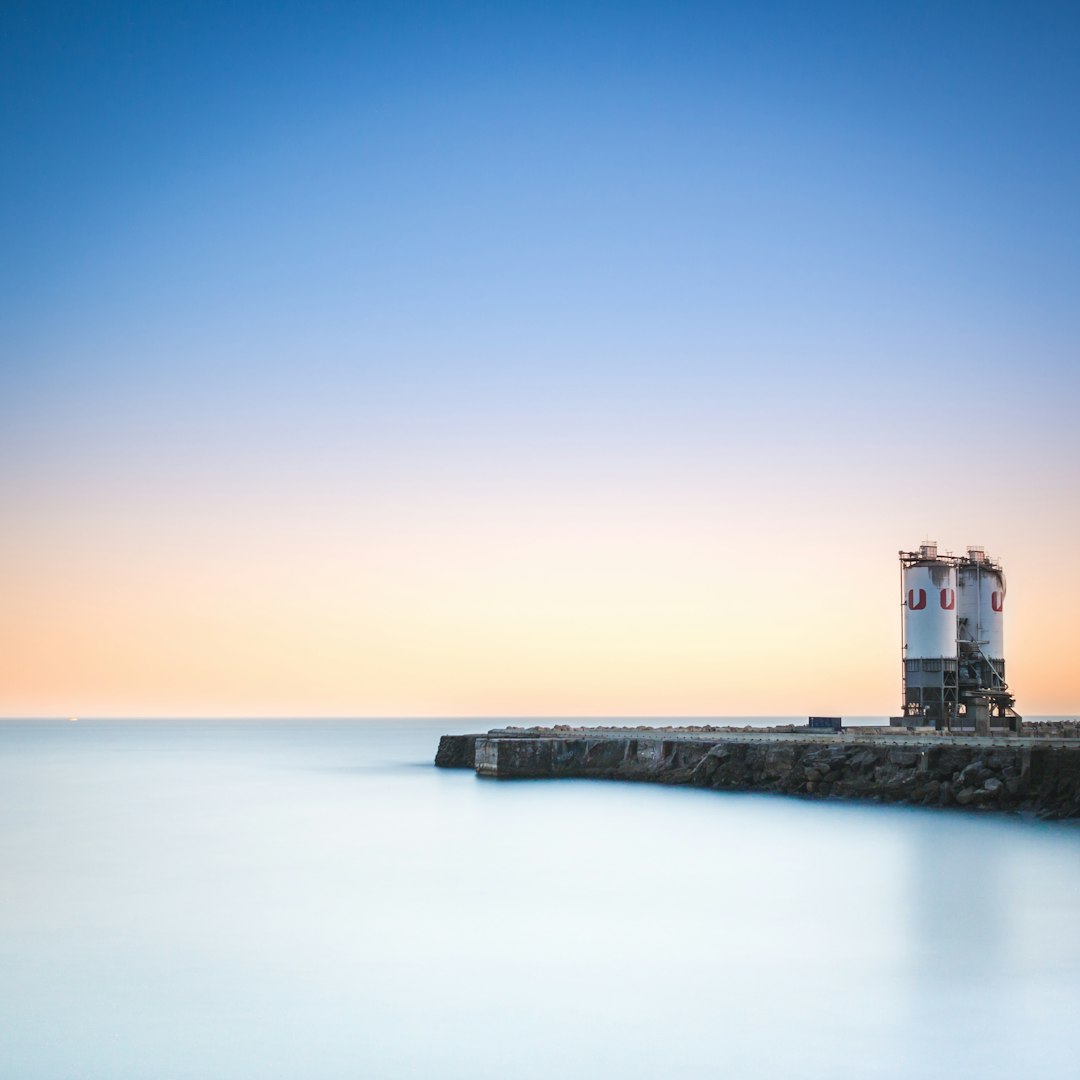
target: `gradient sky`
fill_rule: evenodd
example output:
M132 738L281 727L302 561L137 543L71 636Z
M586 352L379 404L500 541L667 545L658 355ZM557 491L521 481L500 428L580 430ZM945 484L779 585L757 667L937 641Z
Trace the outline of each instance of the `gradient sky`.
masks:
M898 550L930 537L952 551L977 542L1005 562L1009 681L1025 714L1080 712L1080 11L1075 4L909 3L3 4L0 31L0 715L572 715L893 714L900 707Z

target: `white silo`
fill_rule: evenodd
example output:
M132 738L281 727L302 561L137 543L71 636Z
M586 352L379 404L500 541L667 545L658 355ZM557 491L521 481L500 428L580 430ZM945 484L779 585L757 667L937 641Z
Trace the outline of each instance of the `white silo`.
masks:
M957 602L957 572L951 564L936 560L920 561L904 567L904 615L906 654L908 658L957 658L956 608Z
M923 543L917 552L900 552L902 575L903 650L903 717L909 722L988 731L997 725L1019 731L1020 719L1014 708L1015 700L1005 680L1004 631L1005 578L1001 565L987 558L982 548L969 547L965 556L939 555L935 543Z
M982 548L968 548L967 558L960 562L958 569L958 634L961 654L971 656L971 665L978 671L980 684L985 687L996 688L1004 683L1004 617L1005 581L1002 567L987 558Z
M953 558L938 556L936 543L924 543L917 552L901 552L903 624L904 715L935 726L948 726L957 713L957 570Z

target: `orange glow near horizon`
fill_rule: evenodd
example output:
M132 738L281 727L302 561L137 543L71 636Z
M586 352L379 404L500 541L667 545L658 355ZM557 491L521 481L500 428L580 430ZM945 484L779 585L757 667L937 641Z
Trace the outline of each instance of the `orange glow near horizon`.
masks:
M491 505L463 496L450 517L445 493L403 497L384 492L362 512L327 506L304 517L282 517L271 503L219 510L215 518L105 516L76 528L51 527L8 547L0 622L4 715L341 716L592 716L889 715L899 704L899 600L895 551L921 540L895 521L866 526L867 502L797 534L782 519L786 500L763 506L754 521L727 520L722 507L656 488L607 500L571 490ZM1075 713L1080 696L1068 615L1080 601L1076 579L1058 573L1069 552L1040 544L1035 560L1014 534L995 546L987 530L979 533L1008 572L1007 661L1020 712L1031 715Z

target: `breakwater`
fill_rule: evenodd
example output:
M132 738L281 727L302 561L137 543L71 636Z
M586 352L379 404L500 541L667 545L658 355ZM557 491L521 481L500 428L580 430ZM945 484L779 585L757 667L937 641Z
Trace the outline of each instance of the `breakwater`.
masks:
M803 731L753 732L718 729L665 729L509 728L481 734L442 736L435 764L447 768L474 768L479 776L503 779L572 777L650 782L734 791L772 792L814 798L843 798L918 805L1034 813L1045 818L1080 818L1080 740L1041 737L975 737L968 735L885 734L852 730L831 735Z

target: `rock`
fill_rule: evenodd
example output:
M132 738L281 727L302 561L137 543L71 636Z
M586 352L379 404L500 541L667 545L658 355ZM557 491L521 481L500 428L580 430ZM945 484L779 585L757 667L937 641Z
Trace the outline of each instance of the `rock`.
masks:
M444 768L475 768L475 749L478 735L443 735L440 740L435 759L435 765Z
M983 786L985 791L992 796L997 796L1003 787L1002 781L992 777L985 781Z
M975 789L971 787L966 787L955 793L955 801L961 805L967 805L972 802L975 796Z
M962 787L970 786L973 787L978 787L988 774L987 770L984 763L981 759L976 759L964 768L955 779L958 784Z
M794 765L795 751L790 745L785 745L774 747L770 747L766 754L765 767L771 771L783 775L789 772Z

